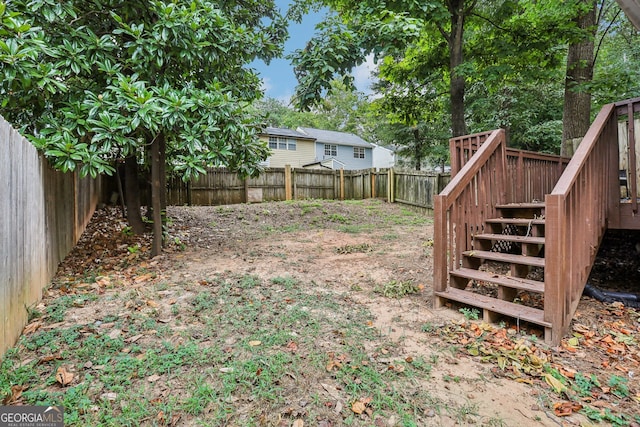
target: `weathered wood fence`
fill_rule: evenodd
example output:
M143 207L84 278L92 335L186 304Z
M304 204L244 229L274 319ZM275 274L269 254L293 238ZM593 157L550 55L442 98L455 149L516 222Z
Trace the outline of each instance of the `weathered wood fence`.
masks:
M52 170L45 159L37 153L36 149L0 116L0 341L0 358L6 349L15 343L28 319L27 308L41 299L43 290L55 273L59 263L74 246L92 216L100 197L100 180L81 179L75 174L65 174Z
M450 180L451 175L427 172L405 172L392 169L340 170L325 170L284 167L286 168L269 168L257 178L240 179L235 173L223 168L209 169L207 173L187 183L175 178L169 181L167 200L168 205L221 205L251 202L278 201L297 199L330 199L335 200L377 198L384 198L390 201L423 208L432 209L434 196L440 192Z

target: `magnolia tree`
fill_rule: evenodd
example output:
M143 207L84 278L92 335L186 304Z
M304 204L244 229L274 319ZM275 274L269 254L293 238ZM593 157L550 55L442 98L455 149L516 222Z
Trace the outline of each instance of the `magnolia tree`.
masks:
M142 169L151 171L154 235L153 254L160 253L166 172L175 172L187 180L201 173L210 165L231 167L244 177L259 173L259 164L268 154L268 148L257 139L259 118L247 107L262 96L259 78L247 65L256 58L268 60L280 54L287 34L286 23L272 0L204 1L129 1L19 0L0 2L0 99L3 116L12 122L62 171L78 171L83 175L113 174L122 163L125 175L125 196L128 220L135 232L142 232L138 178Z

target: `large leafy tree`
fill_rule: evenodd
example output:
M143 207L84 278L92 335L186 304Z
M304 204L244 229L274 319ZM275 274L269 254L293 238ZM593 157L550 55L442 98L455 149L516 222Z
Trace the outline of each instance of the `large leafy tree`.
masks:
M281 53L286 33L286 23L272 1L160 1L19 0L0 3L0 37L0 94L3 115L20 127L60 170L67 171L80 170L82 174L114 173L120 159L124 159L128 218L135 230L140 231L142 227L137 179L140 167L151 169L154 238L153 253L157 254L161 247L161 224L166 166L186 179L203 172L206 165L225 165L246 176L258 173L258 163L268 155L268 149L256 137L259 120L249 111L248 104L261 96L259 78L246 65L256 58L269 59Z

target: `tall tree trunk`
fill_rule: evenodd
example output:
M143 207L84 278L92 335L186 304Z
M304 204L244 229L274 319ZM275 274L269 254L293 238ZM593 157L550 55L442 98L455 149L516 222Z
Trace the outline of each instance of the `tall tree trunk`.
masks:
M465 13L464 10L464 0L449 0L448 5L451 16L451 32L448 38L448 42L450 59L450 94L452 129L453 137L467 134L467 129L465 119L465 109L464 105L465 87L465 79L456 72L456 68L463 63L463 41Z
M151 145L151 179L152 195L151 200L153 220L153 239L151 256L153 257L161 254L162 250L162 241L163 237L162 228L163 224L162 217L162 198L161 193L163 189L161 185L161 175L160 156L161 147L164 146L164 134L160 133L153 141Z
M415 127L412 132L414 139L414 143L415 151L414 149L415 166L415 170L420 172L423 158L422 153L422 143L420 137L420 130Z
M140 200L140 189L139 180L137 159L135 155L125 157L125 195L126 212L128 222L131 227L134 234L141 234L145 232L145 227L140 210L141 205Z
M166 139L163 134L163 136L160 141L159 152L160 150L159 157L160 183L161 190L160 195L161 206L163 221L163 225L166 221L167 194L166 156Z
M562 143L561 150L561 155L572 156L574 149L574 142L585 135L590 125L591 117L591 94L578 86L593 80L594 54L594 39L596 28L596 3L592 0L582 0L590 6L590 10L576 18L576 23L586 34L585 38L578 42L570 43L568 51L564 96Z

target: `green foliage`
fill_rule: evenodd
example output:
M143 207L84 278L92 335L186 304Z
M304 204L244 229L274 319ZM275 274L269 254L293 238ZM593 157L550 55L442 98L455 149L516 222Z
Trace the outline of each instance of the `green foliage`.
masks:
M261 96L258 76L244 65L259 57L268 60L279 54L286 34L285 23L272 2L248 7L244 2L166 2L158 1L126 2L111 0L97 8L95 4L69 1L57 2L38 0L3 3L0 52L0 94L4 116L22 129L58 169L65 171L79 170L82 175L112 174L116 160L124 156L138 155L140 163L149 161L143 151L152 141L162 135L167 143L168 166L185 180L198 175L209 165L226 165L244 176L259 173L258 163L268 155L268 148L257 139L260 119L248 110L248 104Z
M480 311L479 310L475 308L470 308L464 307L459 309L459 312L462 313L467 320L478 320L479 318Z
M391 281L375 287L374 292L378 293L388 298L401 298L406 295L419 293L420 287L411 281L405 281L391 280Z

